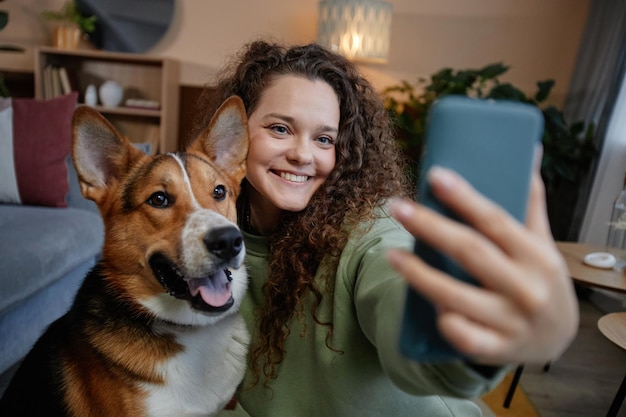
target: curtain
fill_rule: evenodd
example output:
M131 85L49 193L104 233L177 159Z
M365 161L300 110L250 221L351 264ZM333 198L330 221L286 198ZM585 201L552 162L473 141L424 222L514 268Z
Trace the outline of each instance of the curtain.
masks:
M604 137L603 150L600 156L597 168L589 196L588 202L580 232L579 241L603 247L606 243L609 226L608 222L610 218L614 201L624 186L624 173L626 169L626 82L622 82L621 90L615 105Z
M582 121L595 124L596 129L595 142L600 158L596 158L586 179L579 187L577 201L566 240L579 240L585 214L588 210L596 177L603 155L609 154L611 150L604 146L607 133L624 77L626 70L626 0L592 0L587 21L578 54L576 64L563 111L565 117L569 122ZM617 174L621 182L626 166Z

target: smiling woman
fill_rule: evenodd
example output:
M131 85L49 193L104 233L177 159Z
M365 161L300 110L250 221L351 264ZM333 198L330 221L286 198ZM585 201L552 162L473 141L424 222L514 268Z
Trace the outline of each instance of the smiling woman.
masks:
M198 104L203 114L198 127L207 126L221 101L235 95L242 99L248 116L250 147L237 208L246 248L246 267L251 277L241 311L252 334L248 366L235 416L289 416L307 414L314 408L318 414L349 416L409 415L420 409L421 415L478 417L482 411L470 400L495 387L508 369L501 364L535 362L558 356L571 340L577 323L573 286L549 233L543 205L539 174L536 170L525 228L449 170L432 170L429 181L437 198L477 228L469 228L435 213L409 199L414 191L404 172L404 160L395 141L390 120L378 93L349 60L316 44L285 46L260 40L250 43L218 73L216 84ZM400 353L397 339L408 284L441 307L440 323L447 339L468 358L475 358L483 366L462 360L438 363L413 362ZM433 270L413 254L415 238L424 239L471 270L484 286L470 288L442 272ZM475 264L477 249L489 261Z

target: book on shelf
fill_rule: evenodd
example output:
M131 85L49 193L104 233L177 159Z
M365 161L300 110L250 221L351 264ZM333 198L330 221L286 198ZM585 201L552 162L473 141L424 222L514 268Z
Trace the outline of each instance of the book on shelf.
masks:
M48 65L43 69L43 98L48 99L71 93L73 91L78 91L74 84L76 84L72 74L64 67L59 67Z
M52 98L57 97L62 95L60 78L59 75L59 69L56 67L52 67Z
M43 73L43 98L45 99L49 99L53 97L52 94L52 66L49 65L44 68Z
M59 76L61 84L63 94L68 94L72 92L73 91L69 78L67 70L65 67L59 67Z

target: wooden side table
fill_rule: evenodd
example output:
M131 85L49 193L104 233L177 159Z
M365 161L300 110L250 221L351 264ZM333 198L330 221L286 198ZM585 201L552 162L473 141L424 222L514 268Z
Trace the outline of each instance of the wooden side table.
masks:
M578 283L590 287L594 287L621 293L626 293L626 273L623 271L619 271L611 269L602 269L589 266L583 263L584 256L593 252L604 252L604 248L577 242L556 242L557 247L563 256L566 262L573 280Z
M598 328L605 337L622 349L626 350L626 312L609 313L598 320ZM615 417L617 414L623 402L626 395L626 376L625 376L616 394L608 412L606 417Z

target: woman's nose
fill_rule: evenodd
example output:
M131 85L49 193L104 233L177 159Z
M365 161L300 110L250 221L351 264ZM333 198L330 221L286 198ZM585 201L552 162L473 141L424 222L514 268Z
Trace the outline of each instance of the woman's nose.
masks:
M287 154L288 159L293 162L300 165L307 164L311 162L313 158L311 147L311 141L307 140L304 138L296 138L293 142Z

